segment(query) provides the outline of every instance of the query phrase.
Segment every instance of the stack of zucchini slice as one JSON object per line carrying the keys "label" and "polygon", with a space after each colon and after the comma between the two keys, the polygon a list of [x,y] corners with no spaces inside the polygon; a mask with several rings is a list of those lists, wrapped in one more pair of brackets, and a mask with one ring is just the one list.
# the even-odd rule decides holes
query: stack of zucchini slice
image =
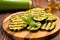
{"label": "stack of zucchini slice", "polygon": [[45,10],[46,9],[38,8],[35,8],[28,10],[25,12],[21,12],[18,14],[11,16],[10,20],[9,18],[10,21],[8,25],[8,28],[11,30],[16,31],[17,30],[18,31],[25,28],[26,29],[33,31],[38,30],[38,29],[41,30],[50,30],[54,29],[56,25],[56,21],[57,17],[54,15],[50,13],[46,13]]}

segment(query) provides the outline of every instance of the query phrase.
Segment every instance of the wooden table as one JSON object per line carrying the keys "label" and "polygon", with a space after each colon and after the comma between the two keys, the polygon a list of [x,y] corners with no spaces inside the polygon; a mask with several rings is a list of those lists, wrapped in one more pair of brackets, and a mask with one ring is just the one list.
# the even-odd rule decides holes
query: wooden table
{"label": "wooden table", "polygon": [[[18,11],[0,11],[0,40],[14,40],[10,38],[4,33],[4,32],[1,25],[2,25],[3,20],[9,15],[12,13],[16,12]],[[46,3],[47,4],[45,0],[33,0],[34,2],[33,1],[34,7],[41,7],[46,8],[47,7]],[[60,30],[57,35],[52,38],[49,39],[48,37],[48,40],[60,40]],[[58,11],[53,14],[57,15],[60,19],[60,11]]]}

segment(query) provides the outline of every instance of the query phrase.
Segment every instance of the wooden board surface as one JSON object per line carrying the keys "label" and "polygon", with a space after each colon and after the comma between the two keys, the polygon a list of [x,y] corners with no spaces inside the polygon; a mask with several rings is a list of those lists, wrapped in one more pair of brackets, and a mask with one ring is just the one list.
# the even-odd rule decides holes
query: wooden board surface
{"label": "wooden board surface", "polygon": [[48,31],[44,31],[38,30],[38,31],[33,33],[27,30],[25,30],[17,32],[13,32],[9,30],[8,29],[9,18],[13,15],[19,14],[19,12],[12,14],[6,18],[3,22],[3,30],[8,34],[14,37],[13,38],[13,39],[18,40],[22,40],[26,39],[33,40],[39,40],[44,39],[49,36],[52,35],[53,35],[57,32],[59,31],[60,25],[60,21],[58,20],[60,20],[57,16],[56,26],[57,27],[53,30],[49,32]]}

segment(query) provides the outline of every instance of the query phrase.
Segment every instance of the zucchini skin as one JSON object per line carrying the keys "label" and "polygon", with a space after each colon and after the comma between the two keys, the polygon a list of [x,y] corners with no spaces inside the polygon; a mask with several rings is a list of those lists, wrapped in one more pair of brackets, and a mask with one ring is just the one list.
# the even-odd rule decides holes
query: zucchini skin
{"label": "zucchini skin", "polygon": [[29,9],[30,7],[30,0],[0,0],[0,10],[10,10],[23,9]]}

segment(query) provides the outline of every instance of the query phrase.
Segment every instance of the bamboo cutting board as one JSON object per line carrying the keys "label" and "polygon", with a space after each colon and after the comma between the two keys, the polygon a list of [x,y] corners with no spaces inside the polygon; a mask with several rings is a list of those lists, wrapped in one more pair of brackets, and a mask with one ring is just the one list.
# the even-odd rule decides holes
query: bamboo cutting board
{"label": "bamboo cutting board", "polygon": [[47,31],[38,30],[37,32],[33,32],[33,33],[27,30],[23,30],[18,32],[14,32],[9,30],[8,29],[9,18],[14,15],[21,13],[19,12],[12,14],[7,17],[3,22],[3,23],[2,27],[5,32],[15,40],[43,40],[47,38],[48,37],[50,37],[50,35],[54,35],[55,34],[59,31],[60,25],[60,20],[57,16],[56,26],[57,27],[53,30],[49,32]]}

